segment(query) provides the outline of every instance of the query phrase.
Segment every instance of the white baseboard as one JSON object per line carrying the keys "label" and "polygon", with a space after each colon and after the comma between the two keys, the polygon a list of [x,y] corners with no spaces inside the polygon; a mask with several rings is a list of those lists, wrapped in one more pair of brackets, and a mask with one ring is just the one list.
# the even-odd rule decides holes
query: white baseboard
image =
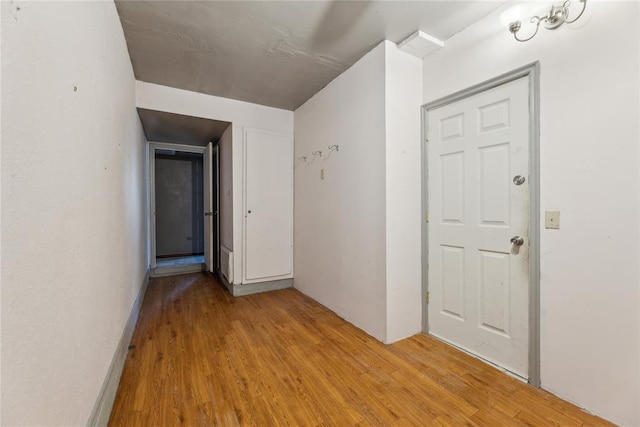
{"label": "white baseboard", "polygon": [[87,423],[87,427],[98,427],[107,426],[109,421],[123,369],[125,364],[129,345],[133,335],[142,303],[149,281],[149,271],[147,271],[144,278],[138,295],[135,301],[124,329],[119,343],[106,376]]}
{"label": "white baseboard", "polygon": [[284,289],[293,287],[294,280],[293,278],[271,281],[260,282],[248,284],[230,284],[222,274],[218,272],[217,276],[227,289],[231,295],[235,297],[276,290]]}
{"label": "white baseboard", "polygon": [[235,285],[230,284],[228,281],[220,271],[218,271],[216,275],[217,275],[218,279],[222,282],[231,295],[233,295],[233,286]]}
{"label": "white baseboard", "polygon": [[271,291],[289,288],[293,287],[293,278],[285,279],[279,280],[262,282],[247,284],[234,284],[232,294],[234,296],[243,296],[258,293]]}

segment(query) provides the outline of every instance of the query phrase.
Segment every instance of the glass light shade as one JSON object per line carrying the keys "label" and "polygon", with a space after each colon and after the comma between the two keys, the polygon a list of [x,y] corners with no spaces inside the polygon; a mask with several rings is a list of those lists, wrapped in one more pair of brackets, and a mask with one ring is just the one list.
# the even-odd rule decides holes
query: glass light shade
{"label": "glass light shade", "polygon": [[529,4],[523,4],[517,4],[506,10],[500,15],[500,21],[507,29],[512,24],[516,22],[522,22],[526,21],[530,18],[529,14],[531,7]]}

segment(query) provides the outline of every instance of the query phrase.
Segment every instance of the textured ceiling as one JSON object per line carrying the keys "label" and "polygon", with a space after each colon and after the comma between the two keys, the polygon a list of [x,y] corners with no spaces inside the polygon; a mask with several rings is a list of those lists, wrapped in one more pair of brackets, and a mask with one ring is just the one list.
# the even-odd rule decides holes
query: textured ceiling
{"label": "textured ceiling", "polygon": [[443,41],[498,8],[505,1],[204,1],[127,1],[116,2],[136,77],[138,80],[291,110],[297,108],[384,39],[399,42],[419,29]]}
{"label": "textured ceiling", "polygon": [[230,123],[226,122],[183,115],[138,108],[138,112],[148,141],[182,144],[200,146],[205,146],[210,142],[217,142],[227,127]]}

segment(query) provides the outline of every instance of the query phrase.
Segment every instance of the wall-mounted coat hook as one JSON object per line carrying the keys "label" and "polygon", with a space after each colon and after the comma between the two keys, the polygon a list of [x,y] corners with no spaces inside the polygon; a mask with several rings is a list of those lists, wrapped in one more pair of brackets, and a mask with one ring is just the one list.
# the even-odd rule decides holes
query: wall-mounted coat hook
{"label": "wall-mounted coat hook", "polygon": [[322,155],[322,151],[318,151],[320,150],[312,152],[312,154],[314,158],[317,157],[321,157]]}
{"label": "wall-mounted coat hook", "polygon": [[301,160],[302,161],[307,162],[307,156],[300,156],[302,157],[298,157],[297,160]]}
{"label": "wall-mounted coat hook", "polygon": [[327,156],[322,160],[326,160],[330,158],[333,153],[339,151],[339,146],[337,145],[330,145],[332,146],[328,146],[328,151],[329,149]]}

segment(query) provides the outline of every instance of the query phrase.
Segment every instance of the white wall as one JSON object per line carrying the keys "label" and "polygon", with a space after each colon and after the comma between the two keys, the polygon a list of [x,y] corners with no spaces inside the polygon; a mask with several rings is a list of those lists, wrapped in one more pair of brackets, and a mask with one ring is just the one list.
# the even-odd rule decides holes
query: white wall
{"label": "white wall", "polygon": [[243,146],[242,142],[243,128],[255,128],[293,135],[293,112],[275,108],[163,86],[139,81],[136,84],[136,105],[142,108],[231,122],[232,142],[233,231],[234,269],[234,283],[243,283],[242,270],[243,234],[242,228],[243,221]]}
{"label": "white wall", "polygon": [[529,43],[517,43],[499,23],[498,11],[446,41],[446,47],[424,60],[424,101],[428,102],[534,61],[540,61],[541,143],[541,215],[546,210],[561,210],[561,230],[541,230],[541,375],[544,388],[614,422],[626,425],[640,425],[640,284],[638,268],[639,250],[639,78],[639,6],[637,2],[588,1],[586,16],[575,24],[552,31],[543,30]]}
{"label": "white wall", "polygon": [[220,168],[219,172],[220,182],[219,186],[220,196],[220,244],[233,252],[233,175],[232,154],[233,142],[232,127],[230,124],[224,132],[219,141],[219,162]]}
{"label": "white wall", "polygon": [[2,425],[86,425],[146,272],[144,137],[135,108],[134,77],[114,2],[2,2],[2,225],[2,331]]}
{"label": "white wall", "polygon": [[385,45],[385,66],[386,176],[386,229],[387,333],[386,342],[393,342],[422,331],[421,265],[421,145],[422,61],[399,50],[394,43],[387,41]]}
{"label": "white wall", "polygon": [[[420,187],[420,116],[422,76],[421,61],[399,51],[394,43],[383,42],[295,111],[295,158],[306,156],[309,162],[295,160],[294,252],[295,287],[328,307],[347,320],[384,342],[392,342],[421,331]],[[328,145],[339,144],[339,150],[327,158]],[[311,152],[321,150],[325,159],[313,159]]]}
{"label": "white wall", "polygon": [[[385,200],[385,109],[384,103],[385,67],[384,44],[380,44],[295,111],[295,159],[305,155],[309,161],[295,160],[294,191],[294,286],[379,340],[386,339]],[[328,146],[338,144],[340,149],[325,160],[318,158],[312,161],[312,152],[320,150],[327,156]],[[325,180],[320,178],[323,169]]]}

